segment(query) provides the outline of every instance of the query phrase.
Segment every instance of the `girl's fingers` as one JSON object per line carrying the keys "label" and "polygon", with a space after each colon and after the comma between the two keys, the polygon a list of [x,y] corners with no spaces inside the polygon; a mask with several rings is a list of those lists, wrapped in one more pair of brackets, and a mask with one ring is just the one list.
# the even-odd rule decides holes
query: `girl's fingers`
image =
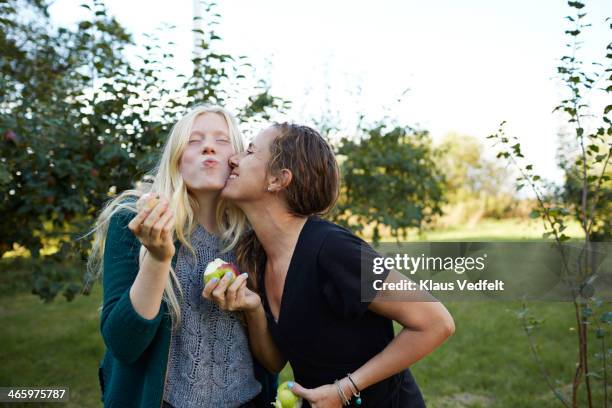
{"label": "girl's fingers", "polygon": [[233,286],[239,281],[239,286],[234,289],[231,286],[226,296],[228,300],[228,308],[231,310],[240,310],[244,305],[244,301],[246,285],[246,280],[238,280],[241,278],[237,278],[235,282],[231,285]]}
{"label": "girl's fingers", "polygon": [[215,278],[214,278],[206,284],[202,293],[203,297],[209,300],[213,300],[212,298],[212,294],[213,290],[217,287],[219,281]]}
{"label": "girl's fingers", "polygon": [[246,280],[248,275],[246,273],[242,273],[244,274],[239,275],[231,284],[227,290],[227,297],[232,299],[236,299],[236,294],[239,289]]}
{"label": "girl's fingers", "polygon": [[164,226],[169,222],[173,215],[171,211],[165,211],[159,219],[155,224],[151,232],[152,235],[151,238],[156,241],[160,240],[162,238],[163,230]]}
{"label": "girl's fingers", "polygon": [[175,219],[173,215],[172,214],[170,218],[162,228],[162,233],[161,237],[165,240],[165,239],[172,238],[172,234],[174,227],[175,223]]}
{"label": "girl's fingers", "polygon": [[142,230],[143,234],[142,235],[147,239],[153,239],[153,235],[152,231],[154,226],[167,208],[168,204],[164,199],[157,204],[149,215],[144,221]]}
{"label": "girl's fingers", "polygon": [[231,277],[231,272],[227,272],[224,276],[219,282],[219,283],[212,293],[213,298],[215,302],[219,304],[222,309],[226,309],[226,291],[230,281]]}
{"label": "girl's fingers", "polygon": [[137,213],[137,215],[132,219],[128,225],[128,227],[135,235],[139,235],[139,234],[141,230],[142,224],[144,221],[148,216],[150,212],[151,211],[146,209]]}

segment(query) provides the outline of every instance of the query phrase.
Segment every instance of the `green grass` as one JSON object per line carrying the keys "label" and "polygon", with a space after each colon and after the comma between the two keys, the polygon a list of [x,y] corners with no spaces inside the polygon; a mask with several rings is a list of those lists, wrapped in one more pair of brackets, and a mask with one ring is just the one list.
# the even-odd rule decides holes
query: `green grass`
{"label": "green grass", "polygon": [[[445,304],[455,319],[456,333],[440,348],[413,366],[413,372],[430,407],[560,407],[548,389],[530,352],[526,337],[515,314],[521,308],[517,302],[450,302]],[[101,302],[101,288],[97,284],[90,296],[80,296],[71,303],[59,298],[51,304],[45,304],[26,291],[26,286],[16,283],[16,279],[24,279],[23,264],[15,270],[0,270],[0,326],[2,330],[2,346],[0,350],[0,386],[70,386],[70,402],[61,406],[70,407],[100,407],[97,373],[97,367],[105,349],[99,333],[98,308]],[[545,322],[537,332],[537,342],[548,370],[564,392],[568,393],[576,355],[576,336],[572,305],[568,303],[532,303],[529,309]],[[456,238],[488,239],[490,233],[497,239],[536,238],[523,236],[525,230],[506,222],[480,226],[484,236],[471,235],[469,228],[460,236],[460,230],[437,232],[428,239],[449,240]],[[594,379],[595,406],[604,406],[600,381]],[[281,381],[291,378],[290,366],[281,373]],[[494,231],[502,231],[504,235],[494,235]]]}
{"label": "green grass", "polygon": [[[516,313],[522,308],[518,302],[448,302],[446,306],[455,320],[456,332],[442,347],[414,365],[413,372],[429,404],[433,407],[489,406],[494,407],[557,407],[561,406],[548,388],[530,351],[526,337]],[[553,381],[559,381],[559,388],[569,394],[576,352],[576,335],[572,303],[535,303],[529,305],[530,310],[545,321],[535,334],[546,368],[551,373]],[[595,406],[603,406],[602,382],[592,381],[596,389]],[[592,335],[591,350],[599,346]]]}
{"label": "green grass", "polygon": [[[453,228],[447,228],[442,230],[426,231],[420,237],[416,233],[410,234],[407,241],[492,241],[537,240],[542,239],[542,235],[545,231],[541,221],[529,219],[503,219],[499,220],[491,219],[484,219],[476,224],[470,225],[460,225]],[[567,228],[564,233],[571,238],[579,238],[584,236],[579,225],[576,221],[568,221]],[[382,241],[389,242],[395,242],[395,239],[389,236],[384,236]]]}
{"label": "green grass", "polygon": [[0,385],[5,386],[25,386],[36,387],[61,386],[70,388],[70,402],[61,406],[74,407],[100,407],[97,372],[98,362],[103,355],[104,347],[99,333],[98,308],[101,302],[101,289],[99,284],[90,296],[78,296],[72,303],[60,298],[49,304],[44,304],[36,296],[26,293],[16,294],[11,296],[3,295],[0,299],[0,327],[2,327],[2,346],[0,350]]}

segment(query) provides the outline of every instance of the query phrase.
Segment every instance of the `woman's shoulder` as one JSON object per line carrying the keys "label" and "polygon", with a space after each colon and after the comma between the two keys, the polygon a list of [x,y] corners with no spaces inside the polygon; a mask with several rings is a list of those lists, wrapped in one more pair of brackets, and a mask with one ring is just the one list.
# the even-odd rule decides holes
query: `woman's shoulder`
{"label": "woman's shoulder", "polygon": [[312,216],[308,218],[312,228],[312,229],[321,234],[328,235],[330,234],[334,236],[339,235],[354,235],[350,230],[340,225],[325,219],[319,216]]}
{"label": "woman's shoulder", "polygon": [[365,242],[348,229],[342,226],[317,216],[310,217],[309,229],[311,238],[320,243],[320,249],[319,254],[333,253],[336,251],[343,251],[352,248],[360,248]]}

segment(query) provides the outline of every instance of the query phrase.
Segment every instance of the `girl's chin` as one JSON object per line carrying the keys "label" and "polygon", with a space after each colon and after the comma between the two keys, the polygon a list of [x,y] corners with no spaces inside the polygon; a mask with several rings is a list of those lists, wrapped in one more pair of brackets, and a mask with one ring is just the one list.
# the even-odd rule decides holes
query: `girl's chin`
{"label": "girl's chin", "polygon": [[203,185],[189,186],[189,190],[193,192],[200,192],[204,193],[209,192],[207,193],[214,192],[220,192],[224,189],[224,184],[219,182],[220,183],[208,183]]}

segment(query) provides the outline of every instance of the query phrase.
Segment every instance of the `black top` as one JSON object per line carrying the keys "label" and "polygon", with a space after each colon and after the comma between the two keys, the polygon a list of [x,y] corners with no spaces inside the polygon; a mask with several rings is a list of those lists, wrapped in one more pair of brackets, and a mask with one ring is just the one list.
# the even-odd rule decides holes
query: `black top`
{"label": "black top", "polygon": [[[387,346],[394,338],[392,321],[368,310],[369,302],[362,302],[361,269],[379,255],[366,243],[346,229],[312,215],[307,220],[301,231],[287,271],[277,323],[271,313],[266,294],[264,273],[260,274],[259,284],[270,331],[280,351],[291,364],[296,382],[308,389],[332,383],[355,371]],[[362,390],[362,407],[399,408],[425,406],[419,389],[409,370],[405,371]],[[385,280],[388,270],[379,278]],[[310,405],[305,401],[305,408]]]}

